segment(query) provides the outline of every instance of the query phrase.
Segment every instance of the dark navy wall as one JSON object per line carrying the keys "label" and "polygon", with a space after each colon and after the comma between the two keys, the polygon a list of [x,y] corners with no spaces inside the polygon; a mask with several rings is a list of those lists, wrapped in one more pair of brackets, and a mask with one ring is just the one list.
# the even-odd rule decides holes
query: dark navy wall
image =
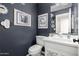
{"label": "dark navy wall", "polygon": [[48,13],[48,29],[38,29],[38,35],[42,35],[47,36],[50,34],[48,33],[52,31],[50,25],[50,6],[54,4],[50,3],[39,3],[38,5],[37,3],[37,8],[38,12],[37,10],[38,15],[46,13]]}
{"label": "dark navy wall", "polygon": [[[2,20],[9,19],[11,22],[11,27],[8,29],[6,29],[0,28],[1,32],[0,30],[0,55],[14,55],[19,56],[17,55],[21,56],[19,55],[23,56],[21,55],[26,55],[28,51],[28,48],[35,43],[35,38],[37,31],[36,33],[37,29],[36,31],[37,26],[36,23],[37,19],[36,21],[37,16],[35,15],[37,15],[36,10],[36,4],[28,3],[26,5],[18,4],[14,4],[13,4],[6,3],[2,5],[5,5],[7,7],[9,12],[7,12],[9,13],[4,15],[0,14],[0,23]],[[25,12],[31,14],[31,20],[32,24],[31,22],[31,27],[18,26],[14,26],[13,22],[14,18],[14,8],[16,8],[17,9]],[[8,54],[5,54],[6,53]]]}

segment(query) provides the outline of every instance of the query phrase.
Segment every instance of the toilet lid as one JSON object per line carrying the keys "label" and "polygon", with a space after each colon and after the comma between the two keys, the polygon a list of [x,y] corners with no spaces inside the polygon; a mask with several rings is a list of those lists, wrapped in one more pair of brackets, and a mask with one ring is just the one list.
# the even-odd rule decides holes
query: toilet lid
{"label": "toilet lid", "polygon": [[41,49],[43,47],[39,45],[34,45],[30,47],[29,50],[30,51],[36,51]]}

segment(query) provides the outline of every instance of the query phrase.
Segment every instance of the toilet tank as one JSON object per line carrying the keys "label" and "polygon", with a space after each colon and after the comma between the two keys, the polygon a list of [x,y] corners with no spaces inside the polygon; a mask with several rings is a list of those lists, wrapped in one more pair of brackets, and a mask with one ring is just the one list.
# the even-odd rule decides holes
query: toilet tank
{"label": "toilet tank", "polygon": [[36,43],[40,45],[44,46],[44,40],[45,36],[36,36]]}

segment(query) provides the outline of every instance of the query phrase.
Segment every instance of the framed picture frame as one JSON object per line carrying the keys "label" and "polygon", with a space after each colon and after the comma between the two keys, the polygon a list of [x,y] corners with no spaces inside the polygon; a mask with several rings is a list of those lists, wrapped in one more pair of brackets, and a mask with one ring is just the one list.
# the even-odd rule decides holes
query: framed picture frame
{"label": "framed picture frame", "polygon": [[48,13],[43,14],[39,15],[38,16],[38,29],[47,29],[48,27]]}
{"label": "framed picture frame", "polygon": [[19,9],[14,9],[14,25],[21,26],[31,26],[31,15],[22,11],[18,10]]}

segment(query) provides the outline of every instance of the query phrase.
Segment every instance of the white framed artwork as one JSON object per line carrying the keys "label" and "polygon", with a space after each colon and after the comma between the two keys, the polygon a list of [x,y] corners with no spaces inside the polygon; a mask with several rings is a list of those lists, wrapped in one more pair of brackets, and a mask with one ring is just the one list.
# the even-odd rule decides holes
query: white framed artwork
{"label": "white framed artwork", "polygon": [[19,9],[14,9],[14,25],[23,26],[31,26],[31,15],[22,11],[18,10]]}
{"label": "white framed artwork", "polygon": [[48,27],[48,13],[43,14],[39,15],[38,16],[38,29],[47,29]]}

